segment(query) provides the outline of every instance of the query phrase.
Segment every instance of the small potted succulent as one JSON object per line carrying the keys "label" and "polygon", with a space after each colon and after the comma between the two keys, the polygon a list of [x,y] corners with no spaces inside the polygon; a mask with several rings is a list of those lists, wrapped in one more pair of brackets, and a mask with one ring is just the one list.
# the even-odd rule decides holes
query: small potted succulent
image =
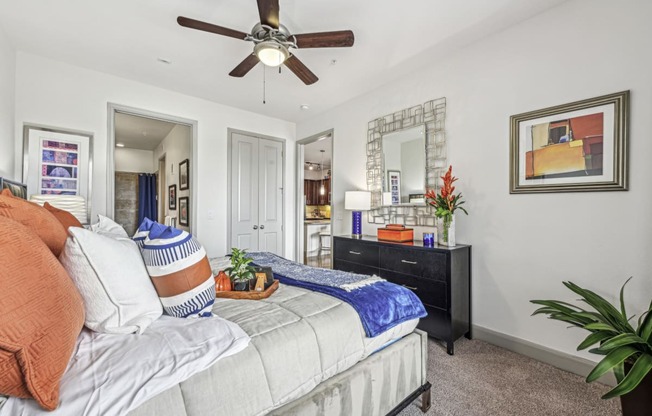
{"label": "small potted succulent", "polygon": [[582,288],[570,282],[562,282],[566,287],[581,297],[580,301],[593,308],[588,310],[566,302],[551,300],[531,300],[533,304],[542,305],[532,315],[545,314],[551,319],[558,320],[591,332],[588,336],[576,349],[582,350],[598,344],[598,348],[589,349],[589,352],[604,356],[587,377],[586,382],[593,382],[613,369],[618,384],[601,398],[605,399],[620,397],[623,415],[628,416],[649,415],[652,404],[652,302],[647,310],[640,315],[637,321],[631,322],[635,316],[628,316],[624,301],[624,290],[629,278],[620,289],[620,304],[618,308],[594,292]]}
{"label": "small potted succulent", "polygon": [[249,264],[253,262],[252,258],[247,258],[245,249],[232,248],[232,254],[230,255],[231,261],[231,267],[229,267],[224,270],[226,274],[228,274],[232,281],[234,290],[239,291],[249,291],[250,282],[255,276],[255,268]]}

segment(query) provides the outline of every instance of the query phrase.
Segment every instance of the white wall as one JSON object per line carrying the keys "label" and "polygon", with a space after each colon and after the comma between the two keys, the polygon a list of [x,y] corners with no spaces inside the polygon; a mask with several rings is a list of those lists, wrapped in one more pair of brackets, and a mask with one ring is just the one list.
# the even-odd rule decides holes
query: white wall
{"label": "white wall", "polygon": [[150,150],[123,148],[116,147],[115,149],[114,156],[115,170],[125,172],[148,173],[152,173],[156,171],[154,163],[154,152]]}
{"label": "white wall", "polygon": [[[198,158],[195,162],[198,169],[196,181],[197,203],[197,236],[211,256],[224,255],[227,250],[227,127],[287,139],[286,170],[287,184],[294,184],[295,124],[289,122],[260,115],[110,75],[19,52],[17,56],[16,83],[16,104],[15,125],[17,130],[22,129],[23,123],[34,123],[67,129],[87,131],[94,133],[94,164],[92,210],[94,215],[106,212],[107,114],[107,103],[114,103],[181,117],[198,121]],[[285,186],[286,256],[293,257],[294,252],[294,186]],[[20,152],[16,151],[16,172],[20,166]]]}
{"label": "white wall", "polygon": [[[182,226],[179,222],[179,213],[178,198],[183,197],[190,196],[190,190],[180,190],[179,181],[179,163],[186,159],[191,159],[189,160],[191,170],[193,162],[191,155],[191,131],[190,127],[181,125],[176,125],[170,132],[153,153],[152,162],[157,166],[160,158],[165,154],[165,160],[166,166],[165,170],[166,184],[166,189],[171,185],[177,185],[177,210],[169,211],[169,203],[168,202],[169,196],[168,192],[164,197],[165,211],[166,215],[177,217],[177,227],[188,231],[188,227]],[[190,223],[195,220],[190,216]]]}
{"label": "white wall", "polygon": [[[629,312],[640,313],[648,307],[652,290],[652,186],[652,139],[652,56],[649,52],[652,27],[648,21],[652,11],[652,1],[575,0],[562,5],[446,57],[433,55],[430,66],[296,126],[299,139],[334,127],[335,151],[333,166],[336,218],[334,233],[343,234],[350,230],[350,213],[342,211],[344,191],[365,188],[365,150],[367,123],[372,119],[445,95],[448,104],[446,126],[450,161],[459,180],[457,189],[463,192],[471,215],[460,215],[457,222],[457,241],[473,245],[473,323],[558,350],[596,360],[596,356],[574,350],[586,334],[580,330],[569,330],[561,323],[530,315],[534,308],[527,300],[539,298],[576,299],[561,283],[567,279],[615,299],[616,292],[627,277],[635,276],[628,289]],[[630,153],[629,157],[630,192],[613,192],[537,194],[509,195],[509,115],[629,89],[631,90]],[[374,233],[374,228],[365,222],[363,232]]]}
{"label": "white wall", "polygon": [[0,26],[0,177],[20,181],[21,175],[14,175],[15,134],[14,125],[15,83],[16,54],[9,40]]}

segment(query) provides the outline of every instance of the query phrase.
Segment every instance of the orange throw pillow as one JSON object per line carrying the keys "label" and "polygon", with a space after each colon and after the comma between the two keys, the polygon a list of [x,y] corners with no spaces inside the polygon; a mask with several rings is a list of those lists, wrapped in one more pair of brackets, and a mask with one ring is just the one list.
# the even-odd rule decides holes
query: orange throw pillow
{"label": "orange throw pillow", "polygon": [[85,315],[81,296],[63,267],[44,243],[28,228],[8,218],[0,217],[0,253],[0,328],[0,394],[23,398],[34,398],[44,409],[53,410],[58,406],[60,382],[74,350],[77,338],[83,326]]}
{"label": "orange throw pillow", "polygon": [[57,258],[62,250],[67,238],[67,231],[55,216],[39,205],[13,196],[9,190],[5,188],[0,195],[0,216],[6,217],[14,220],[22,224],[34,232],[48,247]]}
{"label": "orange throw pillow", "polygon": [[48,212],[52,213],[63,226],[66,230],[70,227],[78,227],[83,228],[83,226],[75,216],[69,212],[52,206],[49,202],[45,202],[43,206]]}

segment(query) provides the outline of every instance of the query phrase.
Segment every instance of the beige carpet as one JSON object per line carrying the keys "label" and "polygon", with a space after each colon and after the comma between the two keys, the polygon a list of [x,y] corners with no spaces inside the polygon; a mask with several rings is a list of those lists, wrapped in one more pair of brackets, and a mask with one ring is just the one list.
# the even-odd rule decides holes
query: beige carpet
{"label": "beige carpet", "polygon": [[[426,415],[451,416],[525,415],[529,416],[560,415],[586,416],[621,415],[619,399],[603,400],[599,398],[610,388],[601,384],[587,384],[582,377],[478,340],[469,340],[462,338],[455,343],[455,356],[448,356],[443,345],[433,340],[429,340],[428,378],[432,385],[432,406]],[[403,416],[416,416],[423,415],[419,408],[420,398],[399,414]]]}

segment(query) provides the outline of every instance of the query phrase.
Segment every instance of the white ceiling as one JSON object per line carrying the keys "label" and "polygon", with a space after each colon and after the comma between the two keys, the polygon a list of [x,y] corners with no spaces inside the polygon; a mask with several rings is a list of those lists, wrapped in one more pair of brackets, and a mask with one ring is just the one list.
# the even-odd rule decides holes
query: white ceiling
{"label": "white ceiling", "polygon": [[[323,163],[324,167],[331,167],[332,151],[332,139],[330,135],[325,139],[310,143],[304,146],[304,162]],[[323,155],[321,150],[324,150]]]}
{"label": "white ceiling", "polygon": [[146,150],[155,150],[159,145],[177,124],[158,120],[120,113],[115,114],[115,128],[116,144],[121,143],[127,148]]}
{"label": "white ceiling", "polygon": [[[181,15],[248,32],[259,19],[255,0],[226,1],[204,0],[123,0],[101,1],[75,0],[0,0],[0,24],[18,50],[43,56],[290,121],[300,121],[327,110],[429,63],[438,61],[444,55],[568,0],[409,0],[405,1],[351,0],[310,1],[280,0],[280,21],[293,33],[352,29],[356,37],[353,48],[296,50],[296,54],[321,80],[307,87],[287,69],[281,72],[266,68],[267,104],[262,104],[263,82],[263,65],[259,65],[243,78],[232,78],[227,74],[252,51],[252,43],[180,27],[175,18]],[[170,59],[171,65],[161,64],[156,58]],[[303,103],[311,107],[306,112],[298,109]]]}

